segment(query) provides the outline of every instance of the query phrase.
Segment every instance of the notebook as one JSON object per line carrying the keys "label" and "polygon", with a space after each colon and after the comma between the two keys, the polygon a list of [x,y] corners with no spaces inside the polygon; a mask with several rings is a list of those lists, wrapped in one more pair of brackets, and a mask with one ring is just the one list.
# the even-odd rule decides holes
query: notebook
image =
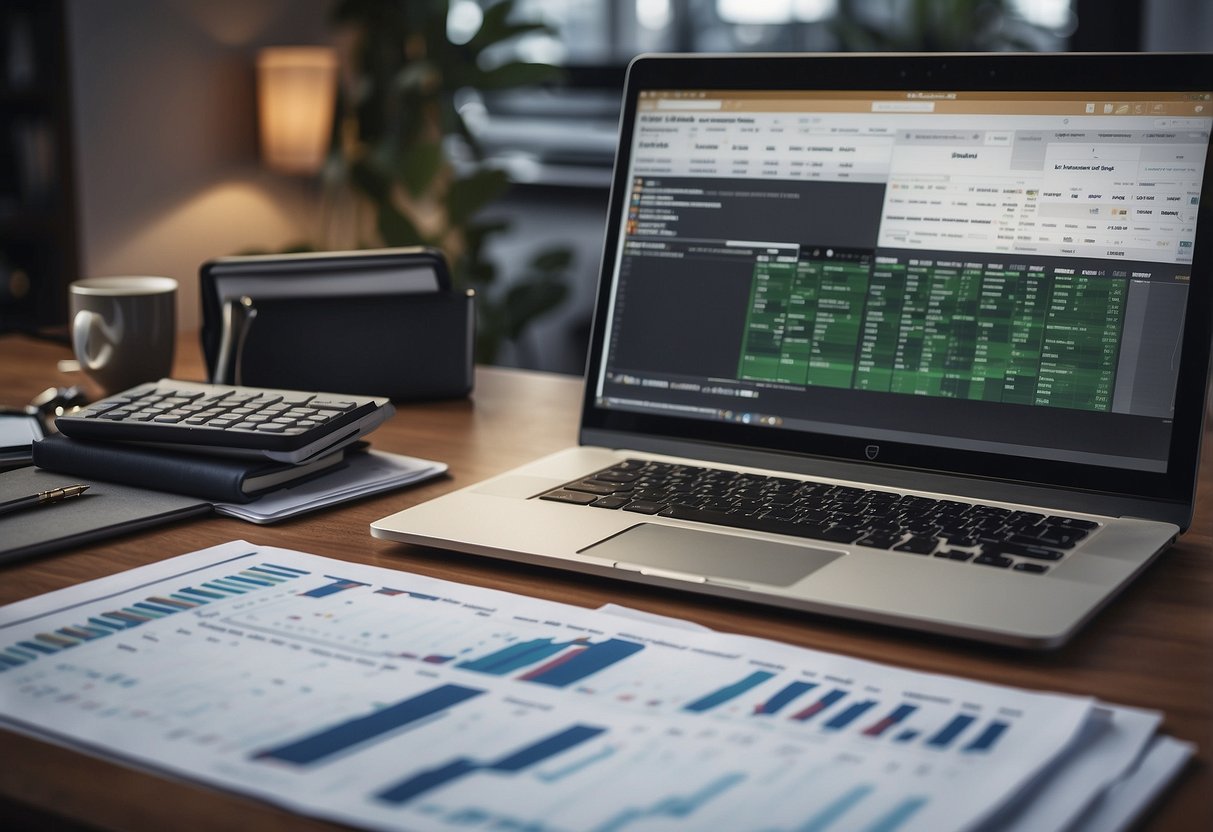
{"label": "notebook", "polygon": [[1211,221],[1204,206],[1213,111],[1213,55],[641,56],[628,69],[578,446],[377,521],[373,536],[1014,646],[1044,648],[1062,645],[1183,532],[1191,522],[1209,359]]}

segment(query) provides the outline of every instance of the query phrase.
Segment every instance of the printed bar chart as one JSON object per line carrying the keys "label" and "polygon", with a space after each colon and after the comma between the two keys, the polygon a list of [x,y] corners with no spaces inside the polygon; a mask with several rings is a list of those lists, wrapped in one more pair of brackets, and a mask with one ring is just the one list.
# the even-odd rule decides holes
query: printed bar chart
{"label": "printed bar chart", "polygon": [[279,550],[258,551],[239,541],[131,573],[126,581],[51,599],[42,611],[0,628],[0,697],[6,717],[62,738],[65,724],[88,746],[358,828],[629,832],[682,828],[771,832],[922,832],[981,828],[993,811],[1073,747],[1093,709],[1090,702],[926,675],[747,638],[675,629],[654,623]]}
{"label": "printed bar chart", "polygon": [[395,732],[402,728],[432,716],[479,695],[484,691],[453,685],[445,685],[368,715],[347,721],[299,740],[254,754],[253,759],[278,761],[299,765],[308,765],[319,762],[357,746]]}
{"label": "printed bar chart", "polygon": [[605,732],[605,728],[579,724],[547,737],[503,757],[493,763],[483,763],[464,757],[458,758],[440,767],[421,772],[376,794],[379,800],[392,804],[403,804],[434,789],[479,771],[492,771],[508,773],[519,772],[590,740]]}

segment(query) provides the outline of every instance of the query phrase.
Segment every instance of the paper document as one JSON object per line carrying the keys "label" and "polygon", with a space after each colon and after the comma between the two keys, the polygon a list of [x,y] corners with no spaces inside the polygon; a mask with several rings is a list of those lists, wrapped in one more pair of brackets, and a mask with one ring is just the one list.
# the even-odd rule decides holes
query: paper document
{"label": "paper document", "polygon": [[[909,832],[969,829],[998,818],[1091,741],[1110,714],[1090,699],[1039,693],[907,670],[758,639],[699,631],[245,542],[233,542],[0,609],[0,718],[14,727],[262,798],[302,812],[374,829],[510,829],[613,832],[670,829]],[[1144,744],[1158,718],[1139,712],[1127,731]],[[1113,741],[1111,754],[1117,775],[1136,755]],[[1084,776],[1092,796],[1110,779]],[[1066,805],[1048,814],[1071,821],[1076,807]]]}
{"label": "paper document", "polygon": [[216,503],[213,507],[216,512],[259,524],[267,524],[350,500],[415,483],[437,476],[448,471],[445,463],[371,450],[350,454],[348,464],[343,468],[303,482],[273,491],[249,503]]}

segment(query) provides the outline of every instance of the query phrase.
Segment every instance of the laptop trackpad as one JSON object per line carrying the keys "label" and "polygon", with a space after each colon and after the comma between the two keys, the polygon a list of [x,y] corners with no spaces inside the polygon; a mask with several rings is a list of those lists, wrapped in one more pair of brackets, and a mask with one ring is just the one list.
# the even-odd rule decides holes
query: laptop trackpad
{"label": "laptop trackpad", "polygon": [[583,552],[627,564],[684,574],[787,587],[841,556],[842,552],[723,534],[649,524],[641,524],[586,548]]}

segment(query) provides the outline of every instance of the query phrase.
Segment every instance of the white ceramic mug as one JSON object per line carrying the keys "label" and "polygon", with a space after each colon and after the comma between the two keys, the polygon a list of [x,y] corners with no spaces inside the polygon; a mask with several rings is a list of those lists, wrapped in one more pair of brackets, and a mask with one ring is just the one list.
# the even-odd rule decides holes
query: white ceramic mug
{"label": "white ceramic mug", "polygon": [[178,283],[171,278],[154,276],[94,277],[74,282],[69,286],[72,347],[83,371],[107,393],[115,393],[148,381],[158,380],[171,374],[175,345],[175,301]]}

